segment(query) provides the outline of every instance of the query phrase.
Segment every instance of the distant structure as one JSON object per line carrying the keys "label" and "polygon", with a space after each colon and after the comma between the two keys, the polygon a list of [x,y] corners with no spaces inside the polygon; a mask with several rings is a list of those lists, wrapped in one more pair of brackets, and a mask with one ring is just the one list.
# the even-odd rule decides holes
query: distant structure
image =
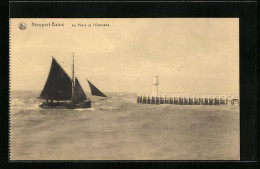
{"label": "distant structure", "polygon": [[154,76],[153,78],[152,85],[152,94],[148,94],[142,93],[137,94],[137,103],[146,104],[168,104],[189,105],[211,105],[230,104],[239,104],[239,96],[227,95],[203,95],[183,94],[159,94],[158,91],[159,81],[158,76]]}
{"label": "distant structure", "polygon": [[158,76],[157,75],[153,77],[152,90],[152,95],[154,96],[158,95],[158,87],[159,83]]}

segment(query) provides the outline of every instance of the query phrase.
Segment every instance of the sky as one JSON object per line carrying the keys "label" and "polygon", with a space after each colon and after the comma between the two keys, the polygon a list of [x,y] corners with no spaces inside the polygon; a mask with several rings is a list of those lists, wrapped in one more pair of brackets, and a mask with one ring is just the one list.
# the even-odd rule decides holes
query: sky
{"label": "sky", "polygon": [[[89,79],[94,85],[104,92],[120,92],[143,93],[151,93],[152,89],[152,79],[154,75],[159,75],[159,93],[208,94],[239,94],[239,18],[120,18],[106,19],[102,18],[70,19],[39,19],[33,18],[27,19],[19,18],[10,20],[10,57],[11,79],[11,90],[42,90],[46,81],[50,68],[52,56],[55,57],[69,75],[71,75],[71,68],[73,52],[75,59],[76,75],[85,91],[89,91],[89,87],[85,78]],[[18,26],[21,22],[25,23],[27,26],[25,30],[20,30]],[[51,22],[63,24],[65,26],[53,26]],[[94,23],[101,24],[109,24],[109,26],[100,26],[96,27]],[[45,24],[48,26],[41,26],[38,24]]]}

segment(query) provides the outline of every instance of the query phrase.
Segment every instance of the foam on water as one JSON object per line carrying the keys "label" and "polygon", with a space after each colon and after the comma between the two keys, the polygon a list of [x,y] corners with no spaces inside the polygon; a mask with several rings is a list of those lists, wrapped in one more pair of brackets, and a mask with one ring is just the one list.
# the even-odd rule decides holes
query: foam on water
{"label": "foam on water", "polygon": [[72,110],[81,111],[95,111],[95,109],[93,108],[85,108],[87,109],[81,108],[77,108],[79,109],[74,109]]}

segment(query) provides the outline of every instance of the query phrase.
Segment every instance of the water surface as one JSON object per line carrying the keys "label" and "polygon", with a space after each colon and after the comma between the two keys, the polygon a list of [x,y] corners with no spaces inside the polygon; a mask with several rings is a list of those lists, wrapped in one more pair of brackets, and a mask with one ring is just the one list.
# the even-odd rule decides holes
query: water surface
{"label": "water surface", "polygon": [[10,152],[10,156],[11,160],[239,160],[240,149],[239,134],[239,106],[231,105],[149,105],[136,103],[136,94],[112,93],[106,93],[110,98],[102,101],[94,102],[91,109],[82,109],[66,110],[56,109],[50,110],[39,108],[40,101],[36,98],[41,93],[37,91],[13,91],[11,95],[11,101]]}

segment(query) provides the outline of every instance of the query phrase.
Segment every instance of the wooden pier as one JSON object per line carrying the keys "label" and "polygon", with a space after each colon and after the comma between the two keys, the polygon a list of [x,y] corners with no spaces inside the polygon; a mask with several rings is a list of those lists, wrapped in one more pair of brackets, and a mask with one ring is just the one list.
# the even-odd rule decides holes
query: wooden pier
{"label": "wooden pier", "polygon": [[218,105],[229,104],[233,105],[235,104],[239,104],[239,98],[238,96],[226,95],[200,95],[180,94],[156,94],[158,95],[146,94],[141,93],[137,95],[137,103],[144,104],[168,104],[187,105]]}

